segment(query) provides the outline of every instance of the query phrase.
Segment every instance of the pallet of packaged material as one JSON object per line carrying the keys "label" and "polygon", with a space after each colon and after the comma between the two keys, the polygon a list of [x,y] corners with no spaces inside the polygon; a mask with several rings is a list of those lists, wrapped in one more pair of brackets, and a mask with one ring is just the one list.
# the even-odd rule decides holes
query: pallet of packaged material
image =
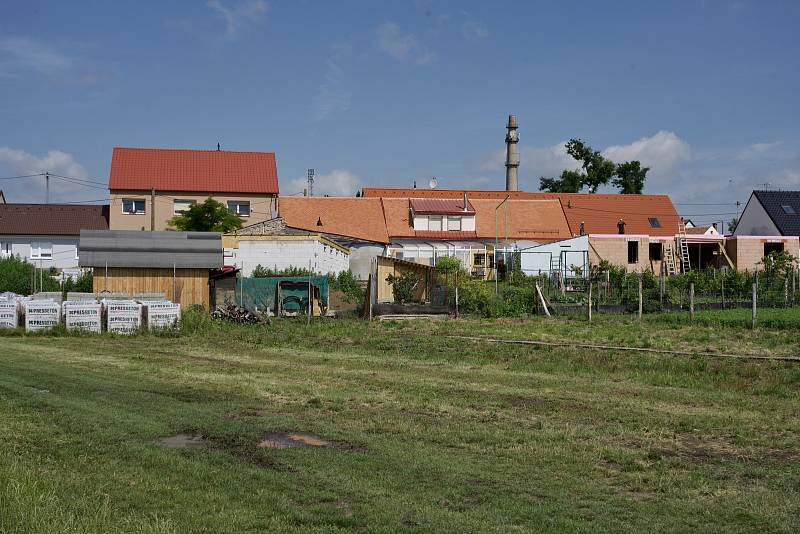
{"label": "pallet of packaged material", "polygon": [[24,303],[25,319],[25,324],[26,332],[33,332],[53,329],[59,325],[61,314],[61,308],[60,304],[52,301],[44,300],[32,300]]}
{"label": "pallet of packaged material", "polygon": [[74,300],[72,301],[66,301],[62,304],[65,321],[66,329],[70,331],[79,330],[90,332],[101,333],[101,311],[102,305],[96,301],[90,300]]}
{"label": "pallet of packaged material", "polygon": [[10,300],[0,299],[0,328],[15,328],[18,326],[19,318],[19,308],[18,303],[14,300]]}
{"label": "pallet of packaged material", "polygon": [[142,326],[142,305],[137,302],[130,300],[110,300],[102,302],[105,308],[106,324],[106,328],[108,332],[112,332],[120,334],[130,334],[135,332]]}
{"label": "pallet of packaged material", "polygon": [[180,305],[166,300],[164,301],[144,301],[141,303],[145,310],[145,314],[147,318],[148,329],[162,329],[174,327],[180,319],[181,313]]}

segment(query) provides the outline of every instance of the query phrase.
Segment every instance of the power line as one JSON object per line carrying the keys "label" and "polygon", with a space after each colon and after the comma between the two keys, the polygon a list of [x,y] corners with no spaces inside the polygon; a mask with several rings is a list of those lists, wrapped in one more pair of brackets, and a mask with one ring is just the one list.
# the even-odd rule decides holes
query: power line
{"label": "power line", "polygon": [[18,176],[4,177],[0,177],[0,180],[12,180],[43,176],[46,174],[44,173],[40,173],[38,174],[22,175]]}

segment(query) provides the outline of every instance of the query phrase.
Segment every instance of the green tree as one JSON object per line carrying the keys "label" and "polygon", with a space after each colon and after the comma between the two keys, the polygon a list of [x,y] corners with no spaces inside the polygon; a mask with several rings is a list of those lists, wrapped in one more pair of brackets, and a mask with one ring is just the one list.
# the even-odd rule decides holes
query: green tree
{"label": "green tree", "polygon": [[735,217],[729,221],[727,226],[729,234],[733,234],[734,233],[738,224],[738,219],[739,218]]}
{"label": "green tree", "polygon": [[209,197],[204,202],[195,204],[181,214],[177,215],[170,219],[169,224],[178,230],[183,231],[212,231],[225,233],[242,227],[243,222],[241,218],[232,212],[223,204]]}
{"label": "green tree", "polygon": [[12,256],[0,259],[0,293],[8,291],[23,295],[31,295],[34,283],[37,291],[60,291],[60,285],[58,281],[54,279],[49,269],[43,272],[34,265],[25,261],[18,256]]}
{"label": "green tree", "polygon": [[611,181],[620,191],[621,194],[641,194],[642,192],[647,173],[650,169],[647,167],[642,167],[639,161],[631,161],[619,164],[616,166],[615,178]]}
{"label": "green tree", "polygon": [[564,170],[559,178],[553,178],[541,177],[539,190],[557,193],[579,193],[583,185],[583,174],[575,171]]}

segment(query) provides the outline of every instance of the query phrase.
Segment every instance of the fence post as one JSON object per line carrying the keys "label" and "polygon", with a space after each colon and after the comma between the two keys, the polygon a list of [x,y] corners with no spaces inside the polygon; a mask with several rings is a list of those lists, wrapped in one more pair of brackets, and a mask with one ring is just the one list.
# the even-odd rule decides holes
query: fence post
{"label": "fence post", "polygon": [[755,282],[752,287],[752,319],[751,326],[754,330],[756,326],[757,314],[757,286]]}
{"label": "fence post", "polygon": [[788,296],[788,278],[784,278],[784,307],[788,307],[788,301],[789,303]]}
{"label": "fence post", "polygon": [[722,308],[725,309],[726,305],[725,297],[724,278],[724,274],[721,280],[721,288],[722,304]]}
{"label": "fence post", "polygon": [[588,286],[588,297],[587,302],[588,320],[591,324],[592,320],[592,283],[590,278]]}
{"label": "fence post", "polygon": [[456,271],[455,276],[455,318],[459,318],[459,275],[458,271]]}
{"label": "fence post", "polygon": [[694,283],[690,283],[689,295],[689,299],[690,321],[694,322],[695,309],[694,308]]}
{"label": "fence post", "polygon": [[642,316],[643,307],[643,303],[642,280],[642,274],[640,273],[638,280],[638,319],[641,320]]}

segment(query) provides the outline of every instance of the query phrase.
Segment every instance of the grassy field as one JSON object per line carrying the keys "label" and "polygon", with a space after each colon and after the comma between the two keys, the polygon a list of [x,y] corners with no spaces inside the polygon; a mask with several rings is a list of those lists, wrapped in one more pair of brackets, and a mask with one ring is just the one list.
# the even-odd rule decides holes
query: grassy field
{"label": "grassy field", "polygon": [[[0,338],[0,532],[373,531],[548,531],[668,530],[796,532],[800,527],[800,363],[729,359],[718,354],[799,355],[797,330],[764,328],[752,331],[719,323],[693,326],[655,315],[640,324],[625,317],[599,317],[592,326],[579,319],[473,320],[389,323],[319,320],[306,327],[302,321],[280,320],[269,328],[187,323],[182,334],[132,336],[8,336]],[[485,336],[552,341],[574,340],[708,352],[694,357],[471,342],[449,336]],[[257,447],[265,436],[279,432],[307,432],[328,440],[330,446],[282,449]],[[178,434],[204,437],[203,448],[166,448],[156,440]]]}

